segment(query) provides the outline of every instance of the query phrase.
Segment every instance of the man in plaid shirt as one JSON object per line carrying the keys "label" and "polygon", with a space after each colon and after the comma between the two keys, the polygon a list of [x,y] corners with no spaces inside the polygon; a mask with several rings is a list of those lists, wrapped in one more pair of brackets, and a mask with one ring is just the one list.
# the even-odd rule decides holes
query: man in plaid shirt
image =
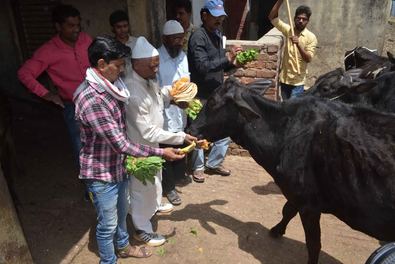
{"label": "man in plaid shirt", "polygon": [[[152,155],[161,156],[168,160],[182,159],[185,155],[179,155],[174,148],[156,148],[134,143],[128,140],[125,133],[124,104],[129,99],[129,93],[119,76],[124,69],[125,58],[130,55],[130,48],[110,37],[97,37],[92,43],[88,50],[89,61],[92,67],[87,69],[85,81],[78,88],[74,95],[74,100],[76,107],[75,117],[80,124],[82,147],[80,154],[80,162],[81,166],[79,178],[85,181],[90,193],[98,215],[98,221],[96,232],[101,264],[110,264],[116,263],[116,252],[119,257],[149,257],[152,253],[147,247],[130,246],[126,225],[127,208],[126,193],[128,182],[123,163],[125,154],[136,156],[148,156]],[[114,249],[114,241],[117,250]]]}

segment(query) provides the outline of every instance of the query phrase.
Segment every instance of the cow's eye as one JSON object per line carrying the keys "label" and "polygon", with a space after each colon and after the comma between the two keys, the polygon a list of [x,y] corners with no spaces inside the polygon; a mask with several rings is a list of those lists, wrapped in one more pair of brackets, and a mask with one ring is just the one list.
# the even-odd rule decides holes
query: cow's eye
{"label": "cow's eye", "polygon": [[329,93],[330,87],[326,85],[322,87],[323,92],[327,93],[328,91]]}

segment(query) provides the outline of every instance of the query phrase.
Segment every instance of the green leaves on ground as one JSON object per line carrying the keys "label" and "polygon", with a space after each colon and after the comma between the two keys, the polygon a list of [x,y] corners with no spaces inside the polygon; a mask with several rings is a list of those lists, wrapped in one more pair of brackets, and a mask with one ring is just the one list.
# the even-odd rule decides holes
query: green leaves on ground
{"label": "green leaves on ground", "polygon": [[238,63],[243,65],[251,61],[253,61],[257,59],[258,57],[259,51],[255,49],[247,49],[247,50],[240,52],[237,54],[236,59]]}
{"label": "green leaves on ground", "polygon": [[203,106],[199,99],[193,99],[189,104],[188,108],[185,109],[186,114],[193,120],[195,120],[198,114],[202,108]]}
{"label": "green leaves on ground", "polygon": [[155,180],[154,177],[162,168],[165,160],[158,156],[142,157],[137,158],[131,156],[127,156],[125,161],[125,165],[128,175],[132,175],[142,182],[145,185],[147,185],[147,181],[151,182],[153,185]]}
{"label": "green leaves on ground", "polygon": [[198,234],[198,232],[196,228],[192,227],[190,229],[190,233],[194,235],[195,236],[199,235]]}
{"label": "green leaves on ground", "polygon": [[164,256],[166,252],[166,249],[162,246],[158,248],[157,247],[156,254],[159,256]]}

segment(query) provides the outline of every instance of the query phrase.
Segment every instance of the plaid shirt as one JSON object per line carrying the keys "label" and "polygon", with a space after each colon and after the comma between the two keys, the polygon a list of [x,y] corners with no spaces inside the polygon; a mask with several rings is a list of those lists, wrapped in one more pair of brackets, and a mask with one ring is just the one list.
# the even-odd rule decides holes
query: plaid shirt
{"label": "plaid shirt", "polygon": [[96,84],[85,81],[80,85],[84,85],[83,90],[76,98],[75,101],[76,108],[75,112],[76,120],[80,123],[82,147],[80,154],[80,179],[91,179],[109,182],[118,182],[123,180],[126,174],[123,162],[126,154],[134,156],[146,156],[153,155],[162,156],[164,150],[130,142],[126,137],[124,114],[125,111],[123,103],[117,100],[107,92]]}

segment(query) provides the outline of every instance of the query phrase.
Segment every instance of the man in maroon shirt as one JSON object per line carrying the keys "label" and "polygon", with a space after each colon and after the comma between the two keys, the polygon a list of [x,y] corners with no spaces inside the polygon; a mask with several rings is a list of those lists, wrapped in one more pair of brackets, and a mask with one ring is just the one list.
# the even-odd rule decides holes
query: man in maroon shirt
{"label": "man in maroon shirt", "polygon": [[[74,91],[84,79],[86,70],[89,66],[87,49],[92,41],[90,36],[81,31],[80,20],[81,22],[80,13],[77,9],[70,5],[59,5],[53,11],[52,17],[57,33],[54,37],[37,49],[31,58],[26,61],[18,71],[18,78],[30,91],[38,96],[63,108],[64,117],[71,139],[75,158],[78,163],[79,152],[81,147],[79,129],[74,119],[74,105],[72,101]],[[45,70],[59,93],[48,91],[42,84],[37,81],[37,77],[41,75]]]}

